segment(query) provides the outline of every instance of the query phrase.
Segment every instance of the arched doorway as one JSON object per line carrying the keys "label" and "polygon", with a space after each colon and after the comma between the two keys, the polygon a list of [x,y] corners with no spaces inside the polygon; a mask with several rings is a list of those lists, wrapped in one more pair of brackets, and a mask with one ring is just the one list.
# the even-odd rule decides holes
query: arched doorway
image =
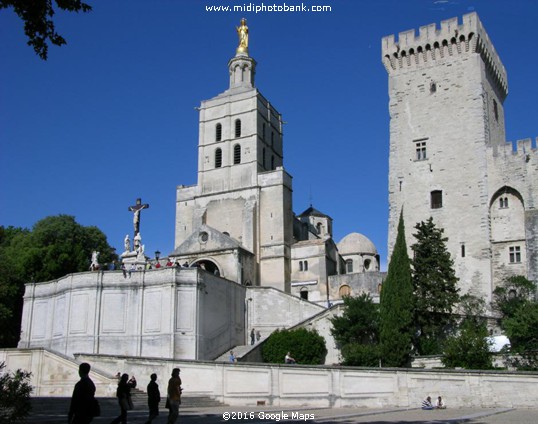
{"label": "arched doorway", "polygon": [[207,259],[199,259],[201,260],[196,260],[192,265],[191,263],[191,267],[198,267],[210,273],[215,275],[222,276],[222,273],[220,269],[216,263],[211,260]]}

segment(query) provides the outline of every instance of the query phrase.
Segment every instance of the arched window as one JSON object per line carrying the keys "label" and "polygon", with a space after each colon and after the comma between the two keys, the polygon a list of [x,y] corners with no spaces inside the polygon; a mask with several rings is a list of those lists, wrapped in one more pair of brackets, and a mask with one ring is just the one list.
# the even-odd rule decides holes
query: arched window
{"label": "arched window", "polygon": [[347,259],[346,262],[346,272],[349,273],[353,273],[353,260],[351,259]]}
{"label": "arched window", "polygon": [[241,137],[241,120],[237,119],[236,121],[235,119],[235,138],[237,138]]}
{"label": "arched window", "polygon": [[308,300],[308,288],[306,287],[302,287],[300,290],[300,298],[306,300]]}
{"label": "arched window", "polygon": [[303,261],[299,261],[299,270],[302,271],[303,271]]}
{"label": "arched window", "polygon": [[222,125],[219,123],[217,123],[216,126],[215,141],[219,142],[220,141],[222,140]]}
{"label": "arched window", "polygon": [[322,234],[323,228],[323,227],[322,223],[318,222],[316,225],[316,229],[318,234]]}
{"label": "arched window", "polygon": [[241,148],[239,144],[235,144],[237,145],[234,145],[234,164],[240,164],[241,162]]}
{"label": "arched window", "polygon": [[304,261],[304,271],[308,271],[308,261]]}
{"label": "arched window", "polygon": [[265,141],[266,135],[266,125],[264,122],[262,125],[262,140]]}
{"label": "arched window", "polygon": [[275,146],[274,145],[274,132],[271,132],[271,147]]}
{"label": "arched window", "polygon": [[220,168],[222,165],[222,150],[219,148],[218,147],[215,151],[215,168]]}
{"label": "arched window", "polygon": [[266,153],[265,146],[262,150],[262,165],[264,169],[266,165]]}
{"label": "arched window", "polygon": [[366,271],[370,270],[371,264],[372,266],[372,261],[370,259],[366,259],[364,262],[364,267]]}
{"label": "arched window", "polygon": [[274,154],[271,158],[271,170],[274,170],[275,168],[275,161]]}

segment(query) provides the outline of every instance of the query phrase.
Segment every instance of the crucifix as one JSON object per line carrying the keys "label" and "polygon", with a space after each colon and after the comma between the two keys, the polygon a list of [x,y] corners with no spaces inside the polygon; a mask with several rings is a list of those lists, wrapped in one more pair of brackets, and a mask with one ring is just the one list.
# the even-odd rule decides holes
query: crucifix
{"label": "crucifix", "polygon": [[133,218],[134,234],[135,238],[138,233],[139,235],[140,225],[140,216],[141,210],[149,208],[149,204],[142,204],[141,199],[142,198],[137,198],[136,200],[136,204],[128,207],[129,212],[130,211],[134,213]]}

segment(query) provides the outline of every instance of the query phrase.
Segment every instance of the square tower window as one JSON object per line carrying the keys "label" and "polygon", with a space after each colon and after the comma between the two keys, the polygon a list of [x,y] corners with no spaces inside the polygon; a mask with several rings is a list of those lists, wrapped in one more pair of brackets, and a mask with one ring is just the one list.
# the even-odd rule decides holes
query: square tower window
{"label": "square tower window", "polygon": [[426,142],[417,142],[415,143],[416,153],[416,160],[423,160],[427,159],[426,148]]}
{"label": "square tower window", "polygon": [[434,209],[438,209],[443,207],[443,200],[442,191],[440,190],[433,190],[435,191],[431,191],[430,195],[431,199],[431,208]]}
{"label": "square tower window", "polygon": [[510,263],[521,263],[521,247],[519,246],[512,246],[510,247],[509,248],[509,259]]}

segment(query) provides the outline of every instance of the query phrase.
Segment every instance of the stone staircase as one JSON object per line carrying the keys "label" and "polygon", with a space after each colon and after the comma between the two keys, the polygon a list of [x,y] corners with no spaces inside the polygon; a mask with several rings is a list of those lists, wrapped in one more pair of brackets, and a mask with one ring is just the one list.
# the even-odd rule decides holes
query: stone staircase
{"label": "stone staircase", "polygon": [[236,346],[233,348],[227,351],[215,359],[216,362],[229,362],[229,360],[230,350],[234,350],[233,351],[238,361],[240,361],[243,356],[249,352],[258,345],[256,344],[254,345],[240,345]]}

